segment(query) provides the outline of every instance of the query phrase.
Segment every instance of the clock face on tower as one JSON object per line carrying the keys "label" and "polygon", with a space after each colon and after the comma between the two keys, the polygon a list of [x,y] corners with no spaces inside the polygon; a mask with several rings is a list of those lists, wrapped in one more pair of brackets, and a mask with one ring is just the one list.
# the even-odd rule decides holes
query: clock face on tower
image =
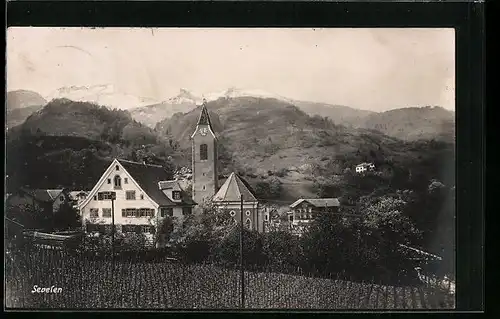
{"label": "clock face on tower", "polygon": [[200,130],[200,134],[203,136],[206,136],[208,132],[207,128],[201,128]]}

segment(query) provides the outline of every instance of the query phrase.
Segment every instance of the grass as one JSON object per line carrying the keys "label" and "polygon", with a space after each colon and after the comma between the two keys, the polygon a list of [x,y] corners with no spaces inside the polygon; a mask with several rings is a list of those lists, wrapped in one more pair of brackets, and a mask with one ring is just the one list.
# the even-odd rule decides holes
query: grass
{"label": "grass", "polygon": [[[214,265],[193,264],[189,265],[164,261],[154,262],[137,262],[132,259],[125,261],[115,261],[114,268],[110,260],[93,260],[79,256],[58,256],[36,252],[29,254],[28,258],[7,260],[6,267],[6,307],[11,308],[94,309],[98,308],[141,309],[235,309],[240,307],[241,289],[239,271]],[[337,278],[328,279],[278,273],[245,271],[245,308],[250,309],[431,309],[454,308],[453,297],[431,288],[419,287],[398,287],[378,285],[374,283],[358,283]],[[55,286],[63,289],[61,294],[30,294],[34,285],[45,287]]]}

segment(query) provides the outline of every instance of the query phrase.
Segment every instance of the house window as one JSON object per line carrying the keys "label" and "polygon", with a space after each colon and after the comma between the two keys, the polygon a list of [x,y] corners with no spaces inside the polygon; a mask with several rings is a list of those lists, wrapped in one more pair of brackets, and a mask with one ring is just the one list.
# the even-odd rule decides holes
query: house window
{"label": "house window", "polygon": [[119,169],[119,165],[116,165],[115,167],[118,172]]}
{"label": "house window", "polygon": [[265,214],[264,217],[265,221],[268,221],[269,219],[269,215]]}
{"label": "house window", "polygon": [[60,196],[60,201],[64,201],[64,196]]}
{"label": "house window", "polygon": [[153,233],[153,227],[148,225],[142,225],[141,229],[143,233]]}
{"label": "house window", "polygon": [[312,207],[309,208],[309,213],[313,212],[312,211]]}
{"label": "house window", "polygon": [[136,227],[134,226],[136,225],[122,225],[122,232],[127,233],[131,232],[135,232]]}
{"label": "house window", "polygon": [[94,201],[97,201],[97,195],[94,195],[93,197]]}
{"label": "house window", "polygon": [[122,217],[154,217],[154,209],[144,208],[136,209],[138,208],[125,208],[127,209],[122,209]]}
{"label": "house window", "polygon": [[103,217],[111,217],[111,209],[109,208],[104,208],[102,209]]}
{"label": "house window", "polygon": [[248,218],[247,217],[245,224],[248,229],[251,229],[251,220]]}
{"label": "house window", "polygon": [[200,160],[208,160],[208,148],[207,144],[201,144],[200,147]]}
{"label": "house window", "polygon": [[134,208],[125,208],[127,209],[122,209],[122,216],[125,217],[136,217],[136,209]]}
{"label": "house window", "polygon": [[191,213],[191,207],[183,207],[182,210],[182,214],[185,215],[190,215]]}
{"label": "house window", "polygon": [[111,180],[109,177],[107,180],[107,184],[111,184]]}
{"label": "house window", "polygon": [[230,211],[230,215],[234,217],[236,215],[235,211]]}
{"label": "house window", "polygon": [[136,195],[135,191],[126,191],[126,200],[134,200],[136,199]]}
{"label": "house window", "polygon": [[90,217],[93,218],[97,218],[99,217],[98,210],[99,212],[98,208],[91,208],[90,211]]}
{"label": "house window", "polygon": [[289,215],[289,221],[292,222],[293,222],[293,215]]}
{"label": "house window", "polygon": [[115,189],[120,188],[121,188],[121,180],[120,176],[116,175],[114,178],[114,185]]}
{"label": "house window", "polygon": [[146,214],[147,217],[154,217],[155,210],[153,209],[147,209]]}
{"label": "house window", "polygon": [[144,200],[144,195],[142,193],[140,196],[141,201],[142,200]]}
{"label": "house window", "polygon": [[180,192],[181,191],[173,191],[173,199],[175,200],[179,200],[181,199]]}
{"label": "house window", "polygon": [[98,192],[97,197],[98,200],[100,201],[104,200],[108,200],[112,199],[111,194],[107,192]]}
{"label": "house window", "polygon": [[246,216],[250,216],[250,211],[246,211]]}
{"label": "house window", "polygon": [[173,208],[163,207],[161,208],[160,209],[160,216],[163,217],[169,216],[173,216]]}
{"label": "house window", "polygon": [[206,186],[204,184],[202,188],[204,190],[206,190]]}
{"label": "house window", "polygon": [[127,184],[128,184],[128,178],[124,178],[124,183]]}

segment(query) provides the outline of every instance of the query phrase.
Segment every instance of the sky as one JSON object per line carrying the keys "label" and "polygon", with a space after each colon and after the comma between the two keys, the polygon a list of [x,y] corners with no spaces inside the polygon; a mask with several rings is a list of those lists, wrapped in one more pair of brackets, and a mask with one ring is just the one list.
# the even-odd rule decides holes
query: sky
{"label": "sky", "polygon": [[116,91],[161,101],[176,95],[183,88],[199,93],[220,92],[231,87],[262,90],[293,99],[322,102],[375,111],[383,111],[395,108],[433,105],[455,110],[455,35],[453,29],[412,29],[408,28],[388,29],[379,28],[363,29],[328,28],[323,29],[281,28],[95,28],[46,28],[20,27],[7,29],[7,90],[27,89],[35,91],[45,97],[62,87],[111,84]]}

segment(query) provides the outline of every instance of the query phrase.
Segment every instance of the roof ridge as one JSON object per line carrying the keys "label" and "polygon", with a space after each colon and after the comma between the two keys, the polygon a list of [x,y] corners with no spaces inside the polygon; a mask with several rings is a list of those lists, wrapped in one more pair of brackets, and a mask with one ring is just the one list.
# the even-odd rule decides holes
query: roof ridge
{"label": "roof ridge", "polygon": [[46,190],[45,190],[51,199],[54,200],[54,198],[51,193],[49,189],[48,189]]}
{"label": "roof ridge", "polygon": [[132,161],[124,159],[117,159],[119,158],[115,159],[120,162],[121,161],[133,164],[141,165],[163,168],[163,166],[155,164],[145,163],[145,162],[143,163]]}
{"label": "roof ridge", "polygon": [[[235,175],[236,179],[236,183],[237,189],[239,193],[239,195],[240,199],[243,195],[241,191],[240,187],[245,187],[249,191],[245,184],[238,175]],[[239,182],[243,185],[239,185],[238,183]]]}
{"label": "roof ridge", "polygon": [[226,181],[227,182],[227,186],[225,190],[224,195],[222,198],[226,198],[228,190],[229,190],[230,181],[231,177],[235,175],[235,174],[236,173],[232,172]]}

